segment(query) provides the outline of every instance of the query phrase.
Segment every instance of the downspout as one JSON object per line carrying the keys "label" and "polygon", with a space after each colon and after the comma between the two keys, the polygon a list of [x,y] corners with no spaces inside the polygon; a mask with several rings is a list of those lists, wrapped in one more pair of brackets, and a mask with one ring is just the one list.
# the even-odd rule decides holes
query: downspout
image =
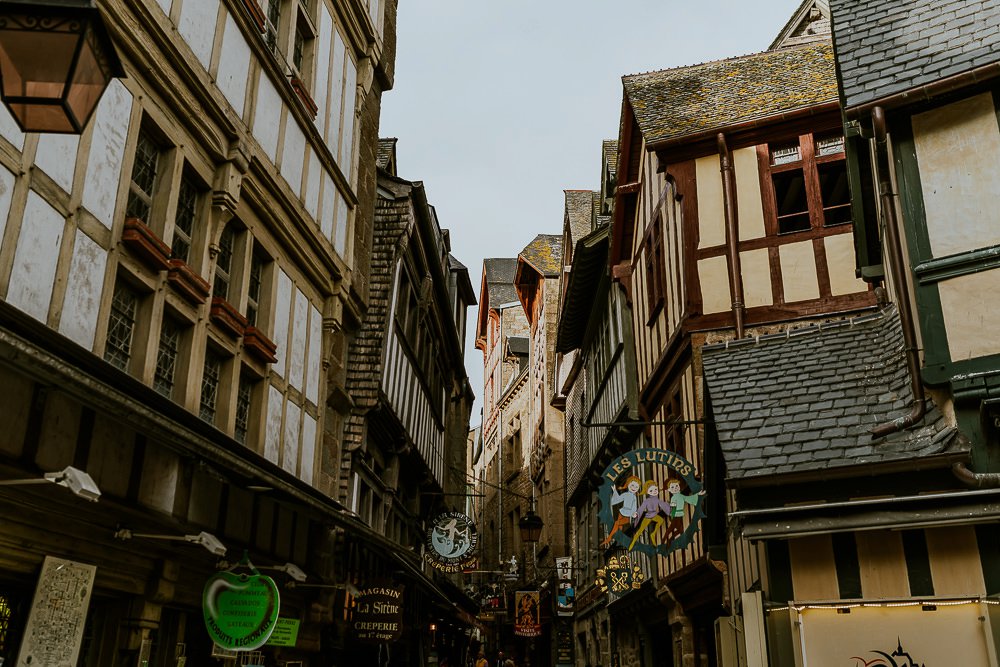
{"label": "downspout", "polygon": [[976,473],[972,471],[963,463],[957,462],[952,465],[952,471],[955,477],[967,486],[971,488],[981,489],[982,488],[996,488],[1000,487],[1000,473]]}
{"label": "downspout", "polygon": [[729,283],[737,339],[744,338],[744,300],[741,265],[739,251],[738,207],[735,200],[736,191],[732,161],[724,133],[718,133],[717,140],[723,189]]}
{"label": "downspout", "polygon": [[904,268],[905,264],[895,210],[895,195],[891,181],[885,113],[882,107],[876,106],[872,111],[875,140],[875,172],[881,200],[890,271],[897,294],[897,305],[901,323],[913,400],[910,413],[876,426],[872,430],[872,439],[878,439],[909,427],[920,421],[926,413],[924,388],[920,376],[920,364],[908,284]]}

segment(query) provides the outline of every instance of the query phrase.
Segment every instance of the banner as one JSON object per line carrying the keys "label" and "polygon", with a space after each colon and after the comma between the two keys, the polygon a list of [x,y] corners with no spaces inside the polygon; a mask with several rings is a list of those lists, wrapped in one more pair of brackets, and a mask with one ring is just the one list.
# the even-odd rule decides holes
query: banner
{"label": "banner", "polygon": [[608,535],[600,546],[607,549],[613,544],[651,556],[665,555],[689,545],[700,526],[701,519],[705,517],[704,504],[705,492],[700,481],[694,477],[694,465],[678,454],[668,450],[647,448],[634,450],[614,459],[602,475],[602,485],[599,489],[600,510],[598,517]]}
{"label": "banner", "polygon": [[514,635],[524,637],[541,637],[539,591],[516,591],[515,596],[515,614]]}

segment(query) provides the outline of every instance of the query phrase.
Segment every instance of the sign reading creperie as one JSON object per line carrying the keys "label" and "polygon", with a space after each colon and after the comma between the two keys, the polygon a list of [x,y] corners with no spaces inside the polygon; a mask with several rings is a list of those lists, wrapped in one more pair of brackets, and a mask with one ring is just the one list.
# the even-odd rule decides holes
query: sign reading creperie
{"label": "sign reading creperie", "polygon": [[360,591],[355,597],[351,628],[357,641],[377,643],[389,643],[398,640],[402,634],[403,601],[401,588],[374,586]]}

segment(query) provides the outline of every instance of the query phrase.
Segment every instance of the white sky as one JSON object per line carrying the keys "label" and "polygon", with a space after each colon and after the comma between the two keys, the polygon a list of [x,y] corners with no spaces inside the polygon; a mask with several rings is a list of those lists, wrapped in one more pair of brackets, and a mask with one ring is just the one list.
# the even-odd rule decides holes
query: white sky
{"label": "white sky", "polygon": [[[399,0],[395,87],[383,96],[380,137],[396,137],[399,176],[423,182],[443,228],[451,229],[452,253],[467,266],[478,297],[484,257],[513,257],[539,233],[562,234],[564,190],[599,187],[601,140],[617,138],[622,98],[621,76],[751,53],[766,49],[799,5],[798,0],[497,0]],[[483,354],[472,346],[476,308],[470,310],[465,364],[477,398],[470,423],[479,425],[483,379]]]}

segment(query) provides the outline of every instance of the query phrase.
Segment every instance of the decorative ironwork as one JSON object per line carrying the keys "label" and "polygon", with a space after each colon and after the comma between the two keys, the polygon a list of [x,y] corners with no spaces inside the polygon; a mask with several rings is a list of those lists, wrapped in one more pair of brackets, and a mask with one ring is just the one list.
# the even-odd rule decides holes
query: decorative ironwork
{"label": "decorative ironwork", "polygon": [[134,291],[121,282],[115,284],[105,350],[105,360],[123,370],[127,370],[131,355],[132,339],[135,325],[138,296]]}
{"label": "decorative ironwork", "polygon": [[162,321],[156,366],[153,384],[155,390],[167,397],[171,396],[174,383],[176,361],[178,356],[181,328],[177,322],[169,317],[165,317]]}

